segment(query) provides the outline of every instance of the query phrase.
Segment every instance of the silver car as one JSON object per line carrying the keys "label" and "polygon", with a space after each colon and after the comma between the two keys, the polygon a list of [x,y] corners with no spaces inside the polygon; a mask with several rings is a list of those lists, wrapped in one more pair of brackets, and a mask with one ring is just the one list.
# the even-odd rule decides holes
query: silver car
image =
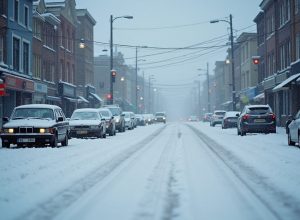
{"label": "silver car", "polygon": [[299,110],[295,117],[291,120],[287,122],[289,123],[287,128],[288,140],[288,145],[293,146],[294,146],[297,142],[299,147],[300,145],[300,110]]}

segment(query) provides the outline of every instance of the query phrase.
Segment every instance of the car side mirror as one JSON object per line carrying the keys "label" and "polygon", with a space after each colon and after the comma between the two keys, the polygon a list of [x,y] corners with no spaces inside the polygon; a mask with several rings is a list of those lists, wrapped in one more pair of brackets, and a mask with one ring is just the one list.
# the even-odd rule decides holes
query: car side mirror
{"label": "car side mirror", "polygon": [[111,119],[114,119],[114,116],[112,116]]}
{"label": "car side mirror", "polygon": [[3,119],[3,123],[7,123],[9,120],[9,118],[7,117],[3,117],[2,121]]}
{"label": "car side mirror", "polygon": [[235,115],[238,117],[241,115],[239,113]]}
{"label": "car side mirror", "polygon": [[121,116],[124,117],[125,117],[125,114],[122,113]]}
{"label": "car side mirror", "polygon": [[106,121],[105,118],[101,118],[102,123],[104,121]]}
{"label": "car side mirror", "polygon": [[64,121],[64,118],[60,116],[60,117],[57,118],[57,122],[61,122]]}

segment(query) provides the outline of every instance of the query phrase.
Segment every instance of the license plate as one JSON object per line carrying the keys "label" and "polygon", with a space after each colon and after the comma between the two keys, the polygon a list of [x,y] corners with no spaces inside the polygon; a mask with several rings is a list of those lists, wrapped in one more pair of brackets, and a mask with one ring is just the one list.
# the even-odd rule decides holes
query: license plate
{"label": "license plate", "polygon": [[265,122],[267,120],[263,119],[254,119],[254,122],[261,123]]}
{"label": "license plate", "polygon": [[35,138],[19,138],[18,141],[18,143],[34,143],[35,142]]}
{"label": "license plate", "polygon": [[87,131],[77,131],[77,134],[87,134]]}

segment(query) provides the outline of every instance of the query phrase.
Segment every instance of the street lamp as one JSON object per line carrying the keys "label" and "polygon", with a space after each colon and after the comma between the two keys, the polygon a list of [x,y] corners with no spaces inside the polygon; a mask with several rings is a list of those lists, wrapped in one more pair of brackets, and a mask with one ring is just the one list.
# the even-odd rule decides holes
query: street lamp
{"label": "street lamp", "polygon": [[233,111],[237,110],[236,109],[235,91],[235,82],[234,65],[234,56],[233,39],[232,15],[230,13],[229,20],[230,21],[226,20],[219,19],[213,20],[211,20],[210,23],[226,22],[227,23],[230,25],[230,32],[231,50],[231,59],[232,77],[232,97]]}
{"label": "street lamp", "polygon": [[138,47],[136,47],[136,61],[135,65],[136,63],[135,70],[136,70],[135,73],[135,99],[136,113],[140,113],[138,111],[138,89],[139,91],[138,84],[138,61],[145,61],[147,60],[143,59],[138,60]]}
{"label": "street lamp", "polygon": [[110,89],[111,99],[110,104],[113,104],[113,97],[114,99],[113,92],[113,77],[111,73],[111,72],[113,69],[113,23],[115,20],[120,18],[133,19],[133,16],[128,16],[130,15],[114,17],[113,16],[112,14],[110,17]]}
{"label": "street lamp", "polygon": [[[207,83],[207,112],[210,112],[210,92],[209,83],[210,85],[209,78],[209,65],[207,62],[207,69],[202,69],[200,68],[197,70],[202,71],[206,71]],[[203,74],[198,74],[199,76],[201,75],[205,75]]]}

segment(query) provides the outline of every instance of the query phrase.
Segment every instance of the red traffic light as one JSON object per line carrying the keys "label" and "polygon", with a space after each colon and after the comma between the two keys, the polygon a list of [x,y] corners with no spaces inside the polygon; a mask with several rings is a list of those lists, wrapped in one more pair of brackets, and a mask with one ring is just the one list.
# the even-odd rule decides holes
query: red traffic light
{"label": "red traffic light", "polygon": [[112,77],[116,77],[117,73],[116,70],[112,70],[111,73]]}
{"label": "red traffic light", "polygon": [[106,95],[107,100],[110,100],[112,97],[110,93]]}
{"label": "red traffic light", "polygon": [[260,57],[258,56],[253,56],[252,59],[253,64],[258,65],[260,62]]}

